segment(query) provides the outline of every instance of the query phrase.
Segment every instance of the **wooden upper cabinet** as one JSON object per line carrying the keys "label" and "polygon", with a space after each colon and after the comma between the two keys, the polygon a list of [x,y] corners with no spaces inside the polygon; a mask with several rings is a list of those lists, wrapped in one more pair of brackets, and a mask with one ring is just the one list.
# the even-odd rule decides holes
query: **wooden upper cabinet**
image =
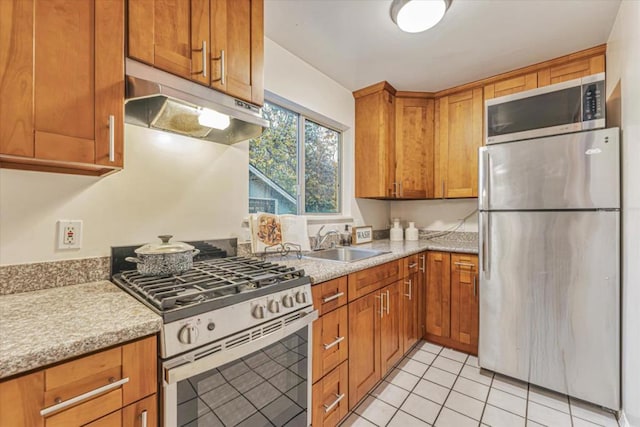
{"label": "wooden upper cabinet", "polygon": [[211,38],[212,86],[231,95],[255,104],[262,105],[264,89],[263,85],[264,47],[263,0],[211,0]]}
{"label": "wooden upper cabinet", "polygon": [[396,100],[395,131],[395,172],[396,198],[411,199],[419,199],[432,198],[434,193],[433,169],[434,153],[434,99],[419,97],[409,97],[397,96]]}
{"label": "wooden upper cabinet", "polygon": [[163,70],[208,86],[253,104],[262,105],[264,100],[264,23],[263,0],[128,0],[129,21],[128,30],[128,56]]}
{"label": "wooden upper cabinet", "polygon": [[440,337],[450,337],[450,303],[451,299],[450,276],[450,254],[442,252],[427,252],[427,267],[426,265],[427,272],[426,295],[426,333]]}
{"label": "wooden upper cabinet", "polygon": [[[196,68],[202,71],[202,58],[199,65],[192,64],[192,60],[198,56],[196,49],[201,49],[201,44],[198,36],[201,29],[199,20],[200,16],[204,16],[207,24],[202,42],[208,43],[209,39],[208,16],[208,2],[203,0],[128,0],[128,56],[155,66],[161,69],[186,78],[198,80]],[[192,26],[194,30],[194,36],[197,40],[192,48]],[[191,11],[192,6],[197,19],[193,19]]]}
{"label": "wooden upper cabinet", "polygon": [[78,2],[74,0],[17,0],[2,2],[0,34],[0,92],[2,122],[0,126],[0,160],[3,167],[99,175],[121,168],[123,164],[124,78],[124,3],[104,0]]}
{"label": "wooden upper cabinet", "polygon": [[451,338],[462,344],[470,346],[477,352],[479,328],[479,295],[478,272],[478,257],[474,255],[451,254]]}
{"label": "wooden upper cabinet", "polygon": [[490,84],[484,86],[484,100],[486,100],[508,95],[528,90],[537,88],[537,73],[534,72],[525,74]]}
{"label": "wooden upper cabinet", "polygon": [[542,69],[538,73],[538,87],[541,87],[579,78],[598,73],[605,72],[605,55],[602,53],[596,55],[550,66]]}
{"label": "wooden upper cabinet", "polygon": [[478,150],[483,144],[483,89],[479,87],[439,98],[436,103],[435,192],[435,197],[444,198],[460,198],[477,197],[477,162]]}
{"label": "wooden upper cabinet", "polygon": [[395,171],[392,167],[395,163],[395,148],[394,144],[395,120],[395,91],[386,81],[354,93],[355,98],[355,196],[363,198],[392,198],[394,193],[393,183],[395,179]]}

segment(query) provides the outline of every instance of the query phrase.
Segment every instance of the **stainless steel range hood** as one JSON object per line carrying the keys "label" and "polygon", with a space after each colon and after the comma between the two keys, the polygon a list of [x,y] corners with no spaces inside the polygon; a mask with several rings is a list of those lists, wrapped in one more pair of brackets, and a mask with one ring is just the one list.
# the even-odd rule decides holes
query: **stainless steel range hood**
{"label": "stainless steel range hood", "polygon": [[[126,63],[126,85],[125,122],[132,124],[194,137],[224,144],[232,144],[259,136],[265,128],[269,127],[269,123],[261,117],[259,108],[250,104],[188,80],[127,58]],[[221,124],[211,123],[211,117],[221,119]]]}

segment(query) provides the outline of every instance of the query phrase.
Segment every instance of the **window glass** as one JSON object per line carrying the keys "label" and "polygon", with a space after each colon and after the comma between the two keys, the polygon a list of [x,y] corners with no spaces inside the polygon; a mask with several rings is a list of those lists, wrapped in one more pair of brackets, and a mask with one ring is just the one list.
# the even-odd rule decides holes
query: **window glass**
{"label": "window glass", "polygon": [[340,149],[340,133],[308,120],[305,123],[305,213],[338,213],[340,189],[340,161],[339,157]]}

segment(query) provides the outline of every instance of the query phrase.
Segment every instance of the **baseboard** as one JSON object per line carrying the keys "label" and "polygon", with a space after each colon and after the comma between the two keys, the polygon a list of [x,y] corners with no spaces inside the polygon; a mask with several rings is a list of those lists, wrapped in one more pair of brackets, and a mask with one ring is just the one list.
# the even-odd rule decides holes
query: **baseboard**
{"label": "baseboard", "polygon": [[624,411],[623,412],[622,410],[621,415],[618,421],[620,427],[632,427],[630,423],[626,417]]}

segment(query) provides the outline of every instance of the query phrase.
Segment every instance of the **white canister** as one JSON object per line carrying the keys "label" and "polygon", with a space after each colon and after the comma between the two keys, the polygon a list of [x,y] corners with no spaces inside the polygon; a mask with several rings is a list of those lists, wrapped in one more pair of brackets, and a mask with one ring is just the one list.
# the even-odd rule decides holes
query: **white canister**
{"label": "white canister", "polygon": [[393,241],[403,241],[403,230],[400,225],[399,220],[400,219],[394,219],[393,221],[393,225],[390,230],[390,240]]}
{"label": "white canister", "polygon": [[415,223],[413,222],[409,222],[409,226],[406,228],[405,233],[405,237],[407,241],[417,241],[419,238],[419,230],[415,227]]}

